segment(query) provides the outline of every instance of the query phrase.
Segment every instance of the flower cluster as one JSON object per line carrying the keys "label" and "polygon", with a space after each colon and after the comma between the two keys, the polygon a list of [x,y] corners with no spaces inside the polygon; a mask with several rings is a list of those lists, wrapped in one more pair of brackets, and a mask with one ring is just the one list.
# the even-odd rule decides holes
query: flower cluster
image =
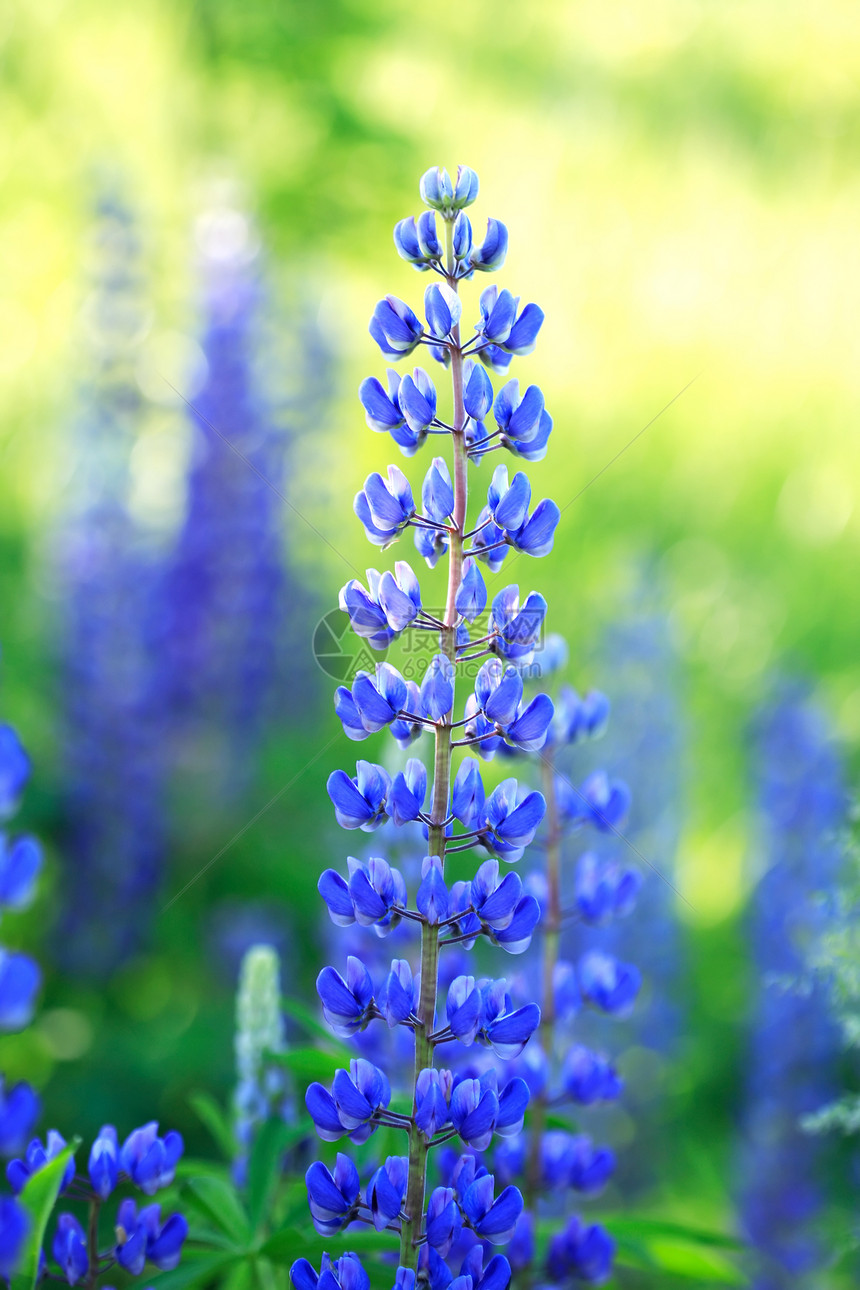
{"label": "flower cluster", "polygon": [[739,1174],[742,1223],[757,1256],[756,1285],[786,1287],[825,1268],[828,1252],[814,1225],[824,1200],[821,1187],[828,1144],[803,1132],[799,1120],[835,1094],[840,1045],[838,1031],[828,1013],[824,981],[804,982],[808,945],[825,930],[831,916],[826,898],[837,883],[840,865],[839,830],[844,823],[847,805],[841,763],[823,715],[798,686],[788,686],[757,718],[754,749],[761,824],[761,874],[752,896],[749,929],[754,962],[760,979],[754,999]]}
{"label": "flower cluster", "polygon": [[201,283],[203,326],[200,341],[206,373],[188,411],[191,423],[191,456],[181,525],[165,571],[161,611],[169,702],[186,752],[190,744],[226,797],[245,787],[254,749],[271,705],[287,621],[287,573],[281,523],[286,473],[287,437],[261,366],[264,291],[255,231],[244,212],[217,205],[200,216],[195,229]]}
{"label": "flower cluster", "polygon": [[[381,1126],[406,1134],[406,1153],[379,1161],[365,1183],[350,1157],[313,1164],[306,1175],[311,1213],[316,1229],[327,1237],[358,1221],[398,1234],[400,1260],[394,1283],[409,1290],[417,1274],[442,1290],[457,1268],[464,1283],[504,1290],[512,1272],[504,1255],[485,1260],[484,1246],[508,1243],[524,1207],[517,1182],[490,1171],[480,1158],[495,1139],[510,1143],[521,1131],[530,1094],[527,1080],[498,1066],[522,1055],[541,1020],[537,1002],[517,999],[514,981],[472,969],[466,956],[480,942],[519,956],[527,949],[540,917],[540,902],[508,866],[519,861],[545,817],[545,797],[512,778],[486,785],[479,757],[467,756],[454,768],[455,750],[471,749],[486,761],[503,748],[513,753],[537,750],[549,739],[555,709],[545,694],[525,702],[521,673],[540,646],[547,607],[542,595],[510,585],[490,597],[481,566],[495,573],[510,550],[539,557],[550,552],[560,512],[548,499],[533,506],[527,477],[498,467],[489,485],[485,506],[472,529],[468,523],[468,469],[496,450],[531,461],[544,456],[552,426],[540,389],[511,379],[495,392],[490,372],[506,373],[514,357],[532,352],[543,318],[541,309],[493,286],[482,291],[474,335],[462,338],[459,284],[503,264],[507,242],[505,226],[491,219],[483,242],[475,243],[466,210],[478,193],[477,176],[462,166],[454,180],[441,168],[425,174],[420,191],[429,210],[396,226],[397,252],[418,270],[438,277],[425,291],[423,321],[403,301],[388,295],[374,310],[369,329],[385,356],[397,360],[422,347],[451,375],[452,411],[443,412],[434,381],[422,367],[402,376],[390,370],[387,388],[372,377],[358,391],[370,428],[390,435],[407,459],[432,436],[450,440],[453,458],[433,457],[418,494],[397,465],[368,478],[353,507],[370,543],[384,549],[413,529],[417,551],[431,568],[447,555],[448,581],[444,612],[431,611],[408,561],[346,583],[339,601],[354,631],[373,650],[383,651],[405,633],[429,633],[439,643],[420,680],[407,679],[388,661],[359,673],[336,693],[335,706],[348,738],[360,742],[387,728],[398,746],[416,750],[399,770],[369,760],[331,774],[327,788],[341,827],[423,842],[423,858],[400,867],[378,854],[349,858],[346,874],[330,868],[318,883],[334,925],[395,937],[397,954],[388,962],[356,948],[342,970],[327,965],[317,979],[324,1015],[337,1035],[361,1043],[365,1054],[337,1072],[330,1086],[311,1084],[305,1102],[323,1141],[367,1142]],[[411,1035],[414,1071],[407,1111],[396,1109],[387,1066],[372,1058],[364,1034],[383,1024],[383,1032]],[[354,1255],[325,1258],[319,1274],[301,1259],[291,1271],[295,1286],[363,1285],[367,1277]],[[452,882],[445,869],[448,855],[477,849],[488,855],[471,877]],[[457,698],[458,673],[474,659],[484,660],[467,699]],[[600,808],[602,787],[597,784],[578,814]],[[432,779],[421,754],[425,737],[432,737]],[[420,934],[420,960],[412,958],[408,928]],[[445,1066],[436,1066],[436,1050],[444,1046]],[[609,988],[595,970],[595,990]]]}
{"label": "flower cluster", "polygon": [[131,212],[122,201],[110,196],[100,202],[94,233],[96,252],[87,306],[85,355],[88,373],[69,432],[73,461],[67,509],[56,537],[56,578],[62,615],[63,683],[62,843],[68,863],[62,872],[59,928],[51,940],[63,967],[98,977],[131,955],[146,937],[165,850],[165,761],[167,721],[163,689],[163,654],[157,638],[159,566],[132,504],[131,455],[147,411],[136,375],[149,325],[147,301],[143,288],[141,237]]}
{"label": "flower cluster", "polygon": [[234,1096],[234,1131],[237,1147],[234,1163],[234,1176],[240,1185],[245,1182],[249,1152],[258,1127],[272,1114],[284,1112],[286,1091],[283,1072],[271,1064],[270,1056],[281,1052],[285,1045],[284,1025],[280,1007],[280,964],[278,954],[270,945],[260,944],[250,948],[242,959],[236,1009],[235,1051],[238,1080]]}
{"label": "flower cluster", "polygon": [[[147,1262],[156,1268],[169,1271],[178,1265],[188,1226],[182,1214],[174,1213],[162,1221],[159,1203],[148,1204],[139,1209],[132,1197],[119,1201],[112,1239],[104,1250],[99,1248],[98,1225],[100,1209],[120,1183],[130,1183],[149,1198],[172,1183],[183,1148],[181,1136],[173,1131],[160,1138],[156,1121],[133,1131],[120,1147],[114,1126],[104,1125],[92,1145],[86,1175],[77,1175],[74,1157],[69,1157],[60,1186],[60,1195],[88,1203],[90,1214],[88,1233],[75,1215],[65,1212],[59,1213],[51,1247],[52,1256],[68,1285],[95,1285],[97,1279],[115,1266],[134,1276],[141,1274]],[[16,1196],[23,1190],[31,1177],[66,1150],[66,1141],[56,1130],[50,1130],[44,1142],[38,1138],[31,1140],[22,1158],[13,1159],[7,1167],[7,1178]]]}
{"label": "flower cluster", "polygon": [[[41,848],[37,840],[28,834],[10,837],[0,830],[0,913],[21,911],[31,903],[42,862]],[[22,1030],[31,1019],[41,978],[37,964],[26,954],[10,951],[0,946],[0,1031]],[[0,725],[0,824],[15,813],[30,774],[30,761],[14,729],[8,725]],[[14,1134],[3,1130],[3,1110],[12,1102],[11,1123],[16,1123],[23,1103],[22,1096],[13,1092],[0,1102],[0,1140],[15,1140]]]}
{"label": "flower cluster", "polygon": [[[133,1198],[120,1200],[112,1239],[107,1248],[99,1249],[99,1213],[119,1184],[130,1184],[149,1198],[173,1182],[184,1142],[176,1131],[159,1136],[157,1121],[134,1130],[120,1146],[114,1126],[103,1125],[91,1148],[86,1176],[78,1176],[72,1149],[55,1129],[26,1143],[39,1114],[39,1098],[28,1084],[21,1082],[7,1090],[0,1076],[0,1154],[11,1157],[5,1175],[13,1195],[0,1197],[0,1277],[8,1278],[19,1268],[28,1234],[40,1238],[38,1223],[47,1222],[46,1196],[40,1195],[35,1216],[28,1200],[31,1180],[55,1160],[63,1170],[58,1193],[89,1205],[88,1230],[72,1212],[59,1214],[51,1248],[54,1260],[68,1284],[95,1286],[102,1275],[116,1266],[135,1276],[142,1272],[147,1261],[160,1270],[176,1268],[188,1229],[184,1216],[174,1212],[163,1223],[158,1202],[138,1208]],[[23,836],[11,842],[0,837],[0,897],[5,908],[22,909],[32,898],[42,857],[36,840]],[[0,1007],[4,1029],[18,1029],[29,1021],[39,980],[38,968],[22,955],[5,955],[14,965],[0,980]],[[4,818],[14,811],[29,775],[30,764],[13,729],[0,725],[0,808]],[[44,1255],[38,1248],[40,1269],[44,1267]],[[17,959],[23,960],[23,967],[13,968]]]}
{"label": "flower cluster", "polygon": [[[407,560],[347,583],[339,599],[354,631],[372,650],[385,651],[405,633],[428,633],[439,642],[420,679],[408,678],[386,660],[338,688],[334,705],[348,737],[360,743],[387,728],[400,749],[415,751],[404,763],[358,761],[354,775],[337,769],[327,788],[340,826],[388,838],[405,856],[400,863],[375,853],[348,858],[347,873],[326,869],[318,885],[334,925],[350,931],[346,968],[324,967],[317,986],[328,1025],[362,1052],[327,1085],[311,1084],[305,1102],[322,1140],[368,1143],[381,1127],[406,1134],[408,1152],[375,1163],[365,1179],[348,1155],[312,1165],[306,1178],[316,1230],[327,1237],[359,1221],[398,1234],[400,1249],[394,1287],[412,1287],[416,1275],[440,1290],[455,1277],[505,1290],[513,1269],[536,1283],[607,1278],[614,1244],[605,1229],[570,1217],[538,1260],[534,1236],[543,1196],[569,1187],[587,1197],[602,1189],[614,1170],[614,1155],[584,1134],[548,1123],[566,1102],[585,1108],[617,1099],[623,1085],[609,1057],[566,1039],[565,1023],[585,1004],[610,1015],[625,1015],[640,989],[638,969],[593,946],[572,963],[558,954],[563,920],[599,927],[630,912],[640,886],[637,872],[586,851],[562,906],[560,838],[585,828],[616,835],[630,805],[626,785],[597,770],[576,786],[555,764],[556,751],[602,731],[609,711],[602,694],[526,695],[523,678],[537,656],[544,674],[561,658],[560,644],[544,637],[547,601],[512,584],[491,595],[484,577],[499,572],[510,553],[539,557],[551,552],[560,511],[548,498],[533,504],[526,474],[496,467],[472,528],[467,517],[468,468],[496,450],[532,461],[543,457],[553,425],[540,390],[511,378],[495,391],[491,373],[506,373],[513,358],[532,351],[544,316],[538,307],[493,286],[482,292],[474,335],[461,340],[460,283],[503,263],[508,233],[491,219],[484,242],[476,247],[465,209],[478,193],[475,173],[461,166],[455,181],[444,170],[429,171],[420,184],[427,211],[396,226],[396,250],[418,270],[438,275],[425,292],[423,321],[402,301],[389,295],[375,309],[369,329],[385,355],[397,360],[422,347],[452,374],[452,413],[443,412],[434,382],[426,370],[364,381],[358,392],[371,430],[389,434],[408,459],[433,435],[451,440],[453,461],[433,457],[418,493],[398,466],[368,477],[353,506],[369,541],[383,550],[413,529],[416,548],[431,569],[447,555],[448,585],[444,613],[432,611]],[[318,1275],[303,1259],[291,1271],[296,1288],[365,1285],[366,1274],[354,1254],[326,1258]],[[542,768],[542,793],[511,777],[485,785],[482,763],[534,756]],[[470,965],[469,952],[483,945],[526,956],[526,969],[499,979]],[[403,1049],[369,1037],[381,1031],[411,1038],[414,1073],[405,1110],[391,1085]],[[449,881],[447,857],[477,850],[488,854],[469,878]],[[512,868],[538,836],[547,868],[523,878]],[[461,665],[479,660],[469,692],[459,707],[456,687]],[[527,952],[537,931],[542,932],[539,972],[530,971]],[[410,958],[409,928],[421,933],[420,961]],[[431,780],[421,753],[425,736],[433,736]],[[366,928],[376,933],[363,951],[354,933]],[[508,1251],[485,1262],[488,1246],[508,1244]],[[381,955],[380,939],[395,941],[393,957]],[[470,751],[454,768],[454,749]],[[444,1067],[434,1060],[444,1044]]]}
{"label": "flower cluster", "polygon": [[[559,688],[545,742],[536,753],[547,810],[526,887],[539,903],[539,937],[524,961],[520,991],[539,994],[542,1022],[532,1044],[512,1066],[530,1087],[531,1111],[526,1132],[516,1141],[495,1148],[494,1171],[504,1179],[524,1176],[525,1205],[507,1254],[516,1275],[530,1283],[603,1282],[611,1273],[615,1244],[607,1229],[571,1213],[565,1192],[585,1201],[603,1191],[617,1166],[613,1150],[597,1144],[579,1127],[591,1109],[616,1101],[624,1085],[609,1055],[584,1043],[582,1032],[589,1033],[583,1008],[604,1019],[627,1016],[637,996],[641,980],[638,968],[602,948],[593,935],[631,913],[642,883],[638,871],[609,856],[598,855],[593,840],[572,864],[568,849],[588,829],[593,839],[616,840],[631,802],[626,786],[603,771],[593,771],[578,787],[566,772],[569,760],[607,727],[609,700],[596,690],[581,696],[567,684]],[[547,637],[539,662],[541,679],[562,668],[568,655],[563,640]],[[550,1246],[543,1266],[537,1253],[537,1222],[550,1220]],[[530,751],[506,747],[506,756],[522,757]]]}
{"label": "flower cluster", "polygon": [[[29,835],[8,836],[0,831],[0,911],[20,911],[32,902],[42,861],[41,849],[37,840]],[[0,945],[0,1032],[21,1030],[31,1021],[41,977],[38,965],[26,954],[7,950]],[[40,1106],[38,1095],[25,1080],[6,1088],[4,1076],[0,1075],[0,1155],[7,1157],[22,1149],[39,1116]],[[16,811],[30,775],[30,761],[15,730],[4,723],[0,728],[0,821],[5,823]],[[0,1277],[9,1277],[17,1265],[30,1225],[29,1213],[13,1197],[3,1196],[0,1200]]]}

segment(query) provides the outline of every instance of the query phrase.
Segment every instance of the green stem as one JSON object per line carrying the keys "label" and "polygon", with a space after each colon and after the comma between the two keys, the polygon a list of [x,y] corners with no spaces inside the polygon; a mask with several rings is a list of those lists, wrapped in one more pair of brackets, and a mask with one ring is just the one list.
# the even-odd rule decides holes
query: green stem
{"label": "green stem", "polygon": [[87,1236],[89,1267],[89,1274],[86,1282],[87,1286],[95,1286],[98,1278],[98,1265],[99,1261],[98,1238],[99,1215],[101,1206],[101,1200],[95,1196],[89,1203],[88,1216],[88,1229]]}
{"label": "green stem", "polygon": [[[459,328],[453,330],[452,375],[454,414],[452,435],[454,464],[454,507],[450,537],[447,597],[442,635],[444,652],[453,663],[456,656],[456,595],[462,580],[463,552],[468,497],[467,462],[464,432],[466,418],[463,396],[463,357],[460,349]],[[435,1052],[428,1038],[434,1027],[437,1001],[439,945],[439,927],[423,924],[421,943],[421,989],[417,1012],[420,1022],[415,1031],[414,1081],[416,1085],[420,1071],[433,1065]],[[401,1231],[400,1264],[406,1268],[417,1268],[419,1246],[415,1243],[420,1235],[425,1206],[427,1143],[414,1122],[410,1128],[408,1180]],[[437,726],[435,738],[434,779],[427,854],[440,856],[444,868],[446,844],[444,821],[447,816],[450,796],[453,706],[443,725]],[[453,224],[445,219],[447,283],[456,291],[457,283],[454,277]]]}
{"label": "green stem", "polygon": [[[542,758],[542,786],[547,805],[546,877],[547,881],[547,909],[543,926],[542,959],[541,1022],[537,1038],[547,1058],[551,1061],[554,1041],[555,1013],[554,975],[559,953],[561,914],[560,872],[561,866],[561,834],[554,780],[554,766],[550,754]],[[547,1095],[544,1091],[532,1100],[529,1121],[529,1153],[526,1172],[525,1202],[527,1207],[533,1207],[537,1201],[541,1180],[541,1142],[546,1125],[548,1106]]]}

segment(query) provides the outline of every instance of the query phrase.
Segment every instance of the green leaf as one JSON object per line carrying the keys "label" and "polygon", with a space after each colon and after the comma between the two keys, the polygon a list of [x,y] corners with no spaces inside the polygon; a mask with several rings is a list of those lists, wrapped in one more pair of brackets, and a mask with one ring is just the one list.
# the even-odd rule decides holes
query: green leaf
{"label": "green leaf", "polygon": [[282,1120],[270,1117],[260,1128],[256,1134],[250,1157],[248,1172],[247,1203],[252,1230],[257,1230],[266,1214],[273,1189],[279,1178],[284,1154],[288,1148],[308,1133],[304,1127],[292,1128]]}
{"label": "green leaf", "polygon": [[236,1143],[227,1118],[216,1100],[207,1092],[199,1091],[192,1094],[188,1099],[190,1105],[209,1132],[216,1144],[228,1160],[232,1159],[236,1149]]}
{"label": "green leaf", "polygon": [[[308,1229],[284,1228],[271,1236],[260,1248],[259,1254],[277,1264],[288,1267],[296,1258],[304,1257],[316,1263],[331,1244],[330,1239],[322,1238]],[[348,1237],[349,1249],[357,1253],[392,1250],[392,1233],[370,1230],[350,1232]]]}
{"label": "green leaf", "polygon": [[195,1245],[207,1247],[214,1250],[236,1253],[245,1253],[247,1243],[243,1242],[237,1243],[233,1238],[211,1227],[192,1222],[189,1226],[188,1235],[188,1240]]}
{"label": "green leaf", "polygon": [[247,1215],[233,1186],[216,1178],[209,1176],[191,1178],[185,1186],[185,1194],[219,1229],[244,1248],[249,1243],[251,1238],[251,1230]]}
{"label": "green leaf", "polygon": [[734,1236],[674,1221],[645,1217],[620,1215],[616,1216],[609,1215],[601,1218],[601,1222],[617,1237],[623,1236],[645,1238],[663,1237],[676,1238],[689,1243],[730,1250],[741,1251],[745,1248],[744,1243]]}
{"label": "green leaf", "polygon": [[316,1080],[323,1083],[330,1083],[337,1068],[343,1065],[348,1066],[350,1054],[329,1053],[314,1047],[298,1047],[285,1052],[271,1055],[267,1060],[290,1071],[308,1082]]}
{"label": "green leaf", "polygon": [[617,1265],[645,1271],[658,1271],[668,1276],[693,1280],[698,1286],[715,1285],[722,1287],[746,1286],[748,1280],[720,1247],[724,1246],[734,1251],[738,1246],[731,1237],[663,1220],[620,1216],[600,1220],[617,1240]]}
{"label": "green leaf", "polygon": [[229,1165],[200,1158],[184,1157],[176,1165],[176,1178],[183,1181],[195,1177],[212,1177],[224,1182],[231,1182],[231,1173]]}
{"label": "green leaf", "polygon": [[58,1196],[67,1164],[80,1143],[80,1138],[75,1138],[53,1159],[29,1178],[19,1197],[19,1201],[29,1214],[31,1225],[24,1245],[20,1266],[10,1282],[11,1290],[33,1290],[37,1280],[40,1254],[49,1220]]}
{"label": "green leaf", "polygon": [[234,1255],[218,1255],[206,1254],[198,1255],[194,1252],[185,1252],[179,1265],[175,1269],[152,1276],[147,1273],[147,1281],[152,1290],[186,1290],[200,1283],[211,1283],[214,1278],[225,1276],[242,1261]]}

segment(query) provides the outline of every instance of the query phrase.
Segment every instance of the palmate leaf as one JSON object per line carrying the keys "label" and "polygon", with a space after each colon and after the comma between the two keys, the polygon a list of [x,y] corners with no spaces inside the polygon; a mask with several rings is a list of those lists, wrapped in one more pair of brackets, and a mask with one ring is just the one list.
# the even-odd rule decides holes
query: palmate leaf
{"label": "palmate leaf", "polygon": [[350,1059],[355,1055],[347,1050],[343,1053],[331,1053],[315,1047],[296,1047],[282,1053],[272,1054],[266,1060],[288,1070],[305,1082],[317,1080],[323,1083],[330,1083],[338,1067],[348,1067]]}
{"label": "palmate leaf", "polygon": [[[309,1224],[301,1229],[292,1227],[281,1229],[261,1245],[260,1255],[281,1266],[290,1266],[295,1259],[303,1257],[318,1266],[321,1255],[332,1247],[331,1238],[324,1238],[316,1234]],[[342,1237],[343,1247],[357,1253],[390,1252],[396,1249],[396,1238],[389,1232],[378,1232],[370,1228],[360,1231],[351,1231]]]}
{"label": "palmate leaf", "polygon": [[282,1160],[285,1152],[308,1135],[309,1129],[304,1126],[290,1126],[280,1119],[270,1117],[256,1132],[248,1168],[247,1205],[252,1230],[256,1232],[266,1216],[274,1189],[280,1177]]}
{"label": "palmate leaf", "polygon": [[154,1290],[188,1290],[197,1285],[221,1284],[222,1279],[227,1277],[231,1271],[240,1265],[246,1256],[234,1254],[217,1254],[188,1251],[183,1253],[181,1262],[176,1268],[170,1271],[150,1275],[147,1268],[147,1285]]}
{"label": "palmate leaf", "polygon": [[80,1142],[80,1138],[75,1138],[53,1159],[29,1178],[19,1197],[19,1201],[29,1214],[30,1228],[26,1238],[19,1267],[10,1282],[10,1290],[33,1290],[37,1281],[40,1255],[47,1227],[61,1187],[63,1176],[69,1161]]}
{"label": "palmate leaf", "polygon": [[243,1250],[251,1243],[252,1231],[248,1216],[234,1187],[230,1184],[210,1176],[199,1176],[189,1180],[184,1186],[183,1197]]}
{"label": "palmate leaf", "polygon": [[215,1099],[207,1092],[199,1091],[192,1094],[188,1100],[190,1105],[209,1132],[216,1144],[227,1160],[232,1159],[236,1149],[236,1143],[226,1115]]}

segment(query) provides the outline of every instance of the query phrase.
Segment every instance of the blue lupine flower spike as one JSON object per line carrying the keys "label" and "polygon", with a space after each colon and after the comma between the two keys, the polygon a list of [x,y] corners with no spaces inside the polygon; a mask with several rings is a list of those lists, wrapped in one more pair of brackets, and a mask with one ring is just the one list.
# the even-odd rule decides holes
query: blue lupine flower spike
{"label": "blue lupine flower spike", "polygon": [[[553,424],[538,386],[492,377],[535,349],[543,312],[501,285],[483,289],[476,304],[461,299],[460,284],[504,265],[509,230],[495,217],[475,226],[466,211],[480,194],[476,173],[464,165],[455,172],[431,166],[419,182],[424,211],[401,218],[393,233],[397,255],[427,277],[421,308],[386,294],[374,309],[369,330],[385,356],[397,361],[422,347],[451,373],[451,398],[444,397],[423,368],[363,380],[358,394],[370,429],[389,435],[407,458],[420,451],[432,434],[443,450],[411,481],[396,465],[368,476],[353,506],[369,542],[383,550],[412,527],[417,552],[430,568],[447,564],[447,587],[425,596],[413,569],[403,561],[345,584],[338,600],[361,644],[382,655],[399,640],[398,660],[362,663],[335,691],[335,710],[349,740],[392,737],[404,750],[419,737],[435,746],[394,765],[382,754],[329,774],[327,789],[341,828],[406,837],[422,846],[420,870],[364,853],[322,873],[318,886],[332,925],[350,943],[344,971],[323,965],[316,984],[325,1020],[338,1037],[352,1039],[358,1055],[328,1082],[307,1088],[306,1107],[323,1141],[364,1143],[383,1125],[407,1135],[403,1150],[360,1171],[345,1152],[332,1167],[317,1160],[305,1175],[310,1213],[317,1232],[329,1238],[359,1220],[400,1241],[391,1269],[392,1290],[501,1290],[536,1258],[535,1188],[543,1185],[596,1193],[611,1173],[612,1154],[583,1134],[550,1129],[530,1155],[532,1177],[520,1179],[526,1157],[516,1157],[530,1096],[594,1104],[616,1096],[621,1083],[606,1059],[586,1052],[564,1065],[535,1044],[542,1011],[522,983],[542,973],[518,973],[513,981],[470,973],[466,956],[479,939],[513,957],[527,953],[546,910],[547,893],[533,877],[509,871],[543,828],[548,800],[522,778],[502,778],[486,791],[478,760],[553,750],[575,724],[597,729],[601,705],[556,714],[550,695],[525,691],[528,668],[542,654],[547,605],[541,593],[512,586],[489,591],[487,579],[512,551],[542,557],[551,553],[561,513],[550,498],[534,502],[525,472],[497,467],[476,516],[469,514],[469,468],[500,449],[525,462],[544,456]],[[639,985],[633,967],[591,956],[549,966],[551,1016],[567,1019],[584,1004],[623,1013]],[[628,804],[622,784],[597,772],[563,803],[552,799],[552,830],[615,829]],[[615,869],[583,867],[568,916],[598,925],[630,909],[636,880]],[[368,1290],[369,1278],[354,1254],[318,1265],[299,1258],[290,1271],[295,1290]],[[612,1256],[597,1234],[573,1250],[574,1230],[556,1256],[577,1268],[598,1268]],[[447,855],[477,850],[490,855],[452,882]],[[512,1257],[485,1258],[485,1246],[509,1243]],[[432,1147],[440,1176],[428,1187],[426,1157]],[[106,1142],[97,1163],[109,1182],[110,1153]],[[393,934],[396,956],[380,953],[381,939]],[[434,1065],[435,1049],[451,1056],[447,1069]],[[542,1285],[546,1271],[532,1266],[529,1280]],[[454,767],[454,749],[475,751]],[[453,1157],[454,1140],[468,1153]]]}

